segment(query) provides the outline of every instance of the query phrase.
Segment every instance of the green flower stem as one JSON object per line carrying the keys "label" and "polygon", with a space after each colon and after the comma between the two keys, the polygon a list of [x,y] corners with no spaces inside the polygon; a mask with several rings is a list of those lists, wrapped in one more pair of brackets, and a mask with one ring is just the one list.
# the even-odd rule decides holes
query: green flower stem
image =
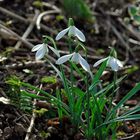
{"label": "green flower stem", "polygon": [[[74,82],[74,78],[73,69],[72,62],[70,62],[70,71],[71,69],[70,74],[71,87],[73,88]],[[72,52],[72,43],[71,45],[72,42],[70,36],[68,40],[69,49],[70,55]]]}
{"label": "green flower stem", "polygon": [[87,89],[87,137],[89,140],[90,134],[90,93],[88,87],[88,75],[87,77],[87,81],[86,85]]}
{"label": "green flower stem", "polygon": [[[49,60],[47,60],[50,63],[50,65],[52,65],[54,69],[56,70],[60,77],[62,81],[63,82],[64,88],[65,90],[67,95],[67,98],[68,98],[68,103],[70,104],[68,105],[69,106],[69,112],[71,116],[73,110],[73,103],[71,98],[71,93],[69,88],[68,82],[64,72],[64,68],[63,68],[63,65],[58,66],[60,67],[60,71],[59,70],[57,70],[57,68],[55,68],[55,66],[53,66],[53,64]],[[60,72],[60,71],[62,71]]]}
{"label": "green flower stem", "polygon": [[[86,73],[86,87],[87,101],[87,139],[90,140],[91,139],[90,136],[90,93],[89,88],[88,77],[88,73]],[[86,61],[87,59],[87,52],[86,54]]]}
{"label": "green flower stem", "polygon": [[68,100],[70,108],[70,111],[73,116],[73,101],[71,97],[71,92],[69,88],[68,83],[66,79],[63,67],[60,65],[60,69],[62,73],[63,81],[64,87],[66,92],[68,96]]}
{"label": "green flower stem", "polygon": [[116,93],[117,83],[116,85],[117,77],[117,72],[114,72],[113,81],[113,93],[111,95],[111,99],[109,103],[109,110],[108,108],[109,111],[106,118],[106,121],[108,121],[108,119],[110,116],[109,117],[110,111],[112,108],[112,103],[114,96]]}
{"label": "green flower stem", "polygon": [[[72,101],[72,118],[74,125],[76,123],[74,109],[75,101],[74,103],[75,97],[73,94],[74,78],[74,73],[73,72],[74,70],[72,64],[72,62],[70,62],[70,77],[71,87],[70,91],[71,95],[70,93],[71,96],[70,97]],[[70,55],[73,51],[72,48],[72,42],[71,37],[68,38],[68,43]]]}
{"label": "green flower stem", "polygon": [[[111,100],[112,103],[114,96],[116,96],[116,95],[118,91],[116,91],[116,90],[118,86],[116,83],[117,79],[117,72],[114,72],[113,83],[114,81],[113,92]],[[112,131],[112,137],[114,137],[116,133],[116,128],[117,124],[115,122],[111,128],[113,128]],[[113,117],[116,117],[116,115],[113,115]],[[111,108],[111,106],[109,110],[113,109]],[[109,130],[109,128],[106,129]],[[109,126],[108,125],[108,127],[109,127]]]}
{"label": "green flower stem", "polygon": [[116,95],[116,91],[117,85],[116,83],[117,79],[117,72],[114,72],[113,79],[113,95],[112,93],[110,102],[109,106],[110,105],[109,109],[110,111],[112,107],[112,103],[113,101],[114,95]]}
{"label": "green flower stem", "polygon": [[[92,96],[95,102],[97,109],[97,120],[98,122],[96,123],[101,124],[103,123],[101,111],[99,104],[95,95],[93,94]],[[100,139],[104,139],[103,133],[102,129],[98,131],[100,135]]]}

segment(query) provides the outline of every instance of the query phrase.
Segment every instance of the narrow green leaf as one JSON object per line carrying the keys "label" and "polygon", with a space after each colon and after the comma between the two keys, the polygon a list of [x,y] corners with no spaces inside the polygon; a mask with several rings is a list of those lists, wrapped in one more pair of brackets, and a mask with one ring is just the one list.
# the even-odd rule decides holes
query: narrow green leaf
{"label": "narrow green leaf", "polygon": [[140,114],[134,114],[132,115],[124,116],[118,117],[110,121],[111,122],[112,122],[115,121],[113,122],[121,121],[134,120],[139,120],[140,118]]}
{"label": "narrow green leaf", "polygon": [[107,60],[103,62],[99,69],[94,76],[92,84],[95,84],[98,80],[99,82],[101,75],[102,77],[102,74],[104,71],[106,67],[107,61]]}
{"label": "narrow green leaf", "polygon": [[21,90],[21,94],[28,96],[32,98],[45,100],[47,99],[49,99],[43,96],[39,96],[35,94],[30,93],[24,90]]}
{"label": "narrow green leaf", "polygon": [[[58,102],[58,114],[60,119],[62,119],[63,115],[62,108],[63,108],[61,104],[61,103]],[[61,98],[60,91],[58,90],[56,90],[56,96],[59,100],[63,100]]]}
{"label": "narrow green leaf", "polygon": [[140,111],[140,106],[136,106],[136,107],[128,111],[121,115],[122,116],[130,115]]}
{"label": "narrow green leaf", "polygon": [[85,95],[85,92],[84,92],[80,89],[77,87],[72,87],[72,91],[76,94],[74,95],[82,97]]}
{"label": "narrow green leaf", "polygon": [[49,98],[54,100],[54,104],[56,102],[60,102],[62,105],[67,111],[68,113],[69,111],[69,107],[64,103],[59,100],[55,97],[46,92],[45,91],[38,88],[28,83],[21,82],[21,84],[23,87],[27,87],[38,92],[40,92],[40,94],[42,94],[48,97],[49,97]]}
{"label": "narrow green leaf", "polygon": [[63,82],[64,82],[62,74],[56,67],[57,66],[53,65],[50,61],[50,64],[57,73]]}
{"label": "narrow green leaf", "polygon": [[75,63],[71,63],[71,64],[76,71],[82,78],[85,82],[86,84],[86,77],[85,76],[80,70]]}
{"label": "narrow green leaf", "polygon": [[109,117],[107,119],[108,121],[111,117],[113,113],[114,114],[117,109],[118,109],[129,99],[140,90],[140,83],[139,83],[129,92],[128,93],[128,94],[122,98],[120,102],[113,108],[109,114]]}
{"label": "narrow green leaf", "polygon": [[109,121],[105,122],[98,126],[94,129],[94,132],[98,131],[99,129],[105,125],[107,125],[113,123],[124,121],[133,120],[139,120],[140,118],[140,114],[135,114],[134,115],[124,116],[122,117],[118,117]]}
{"label": "narrow green leaf", "polygon": [[[105,92],[107,92],[111,89],[112,89],[114,85],[114,82],[112,82],[112,83],[108,85],[104,88],[99,91],[100,92],[95,93],[96,96],[100,96],[101,95]],[[115,83],[116,84],[118,85],[125,77],[126,79],[126,75],[124,75],[124,76],[118,79],[117,80]]]}

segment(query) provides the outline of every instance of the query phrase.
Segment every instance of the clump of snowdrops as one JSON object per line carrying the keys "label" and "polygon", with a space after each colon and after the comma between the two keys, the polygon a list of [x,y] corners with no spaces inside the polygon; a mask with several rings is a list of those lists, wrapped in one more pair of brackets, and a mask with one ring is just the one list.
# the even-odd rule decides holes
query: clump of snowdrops
{"label": "clump of snowdrops", "polygon": [[[137,83],[135,87],[130,91],[116,104],[114,102],[114,98],[118,92],[119,88],[119,84],[126,76],[118,77],[117,74],[123,66],[122,62],[117,58],[117,51],[113,48],[109,49],[111,50],[109,56],[98,61],[94,64],[89,64],[87,60],[87,51],[86,47],[84,43],[86,39],[85,35],[75,26],[73,21],[70,17],[68,27],[60,32],[58,34],[55,39],[57,41],[64,37],[67,37],[69,54],[61,56],[57,47],[54,40],[50,37],[46,36],[42,44],[39,44],[33,47],[32,50],[34,53],[36,50],[36,55],[35,57],[37,61],[43,58],[47,55],[50,55],[48,51],[52,51],[56,55],[57,59],[56,63],[54,64],[47,59],[48,63],[52,66],[61,80],[64,88],[64,93],[68,101],[66,104],[63,100],[61,89],[56,89],[56,96],[53,96],[46,92],[33,86],[26,83],[21,83],[27,87],[33,89],[38,92],[38,91],[46,97],[50,99],[49,101],[57,107],[60,120],[65,116],[69,117],[73,125],[75,126],[76,130],[80,130],[87,139],[97,138],[98,139],[108,139],[110,135],[111,139],[116,139],[116,133],[118,125],[118,122],[122,122],[128,120],[133,120],[140,119],[140,114],[136,113],[140,111],[140,107],[137,106],[130,110],[124,110],[124,103],[140,90],[140,83]],[[102,81],[100,80],[103,73],[109,66],[109,71],[114,74],[113,80],[109,82],[109,84],[105,86],[102,86]],[[77,86],[77,78],[75,75],[76,72],[83,82],[83,86],[86,89],[82,89]],[[68,78],[65,73],[68,72],[64,64],[68,64],[70,76]],[[91,68],[98,66],[96,73],[92,73]],[[119,110],[124,113],[119,114]],[[47,44],[51,43],[52,46]],[[79,53],[83,51],[83,54]]]}

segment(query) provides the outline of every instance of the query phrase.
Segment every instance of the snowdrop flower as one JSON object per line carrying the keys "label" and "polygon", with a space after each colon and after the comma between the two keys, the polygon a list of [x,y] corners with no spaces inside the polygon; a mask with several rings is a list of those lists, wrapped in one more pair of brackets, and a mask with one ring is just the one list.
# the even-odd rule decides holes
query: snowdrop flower
{"label": "snowdrop flower", "polygon": [[[42,59],[44,57],[46,53],[48,53],[49,52],[49,49],[51,49],[57,56],[60,57],[59,52],[55,49],[47,44],[45,44],[46,43],[39,44],[35,46],[32,48],[32,52],[35,52],[36,51],[36,56],[35,56],[36,60],[39,60]],[[48,49],[48,48],[50,48]]]}
{"label": "snowdrop flower", "polygon": [[79,63],[85,71],[89,72],[90,73],[91,73],[89,63],[88,65],[87,61],[83,58],[82,57],[79,53],[75,52],[74,53],[66,55],[63,56],[59,58],[56,62],[56,64],[60,65],[61,64],[65,63],[66,61],[71,60],[71,61],[76,63],[77,65]]}
{"label": "snowdrop flower", "polygon": [[110,66],[113,71],[118,71],[121,67],[122,69],[123,65],[120,60],[117,59],[111,56],[109,56],[109,57],[101,59],[102,60],[97,61],[94,65],[94,67],[98,66],[98,65],[107,60],[107,65],[109,68]]}
{"label": "snowdrop flower", "polygon": [[69,36],[76,36],[80,41],[85,42],[85,40],[86,40],[84,35],[78,28],[73,25],[72,25],[67,28],[58,33],[57,37],[56,35],[56,40],[58,40],[62,38],[67,32]]}

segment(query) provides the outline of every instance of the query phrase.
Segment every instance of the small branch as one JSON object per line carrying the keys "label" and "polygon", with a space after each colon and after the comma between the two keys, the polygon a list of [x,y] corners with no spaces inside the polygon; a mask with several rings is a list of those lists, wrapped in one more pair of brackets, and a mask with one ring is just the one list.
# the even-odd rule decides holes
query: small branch
{"label": "small branch", "polygon": [[[22,63],[16,64],[18,63],[14,63],[11,65],[5,65],[5,68],[8,69],[15,69],[28,68],[34,66],[39,67],[46,64],[44,63],[47,61],[29,61],[27,62]],[[1,69],[1,65],[0,67]]]}
{"label": "small branch", "polygon": [[19,20],[23,22],[28,23],[28,20],[10,11],[2,7],[0,7],[0,10],[1,12],[6,14]]}
{"label": "small branch", "polygon": [[[36,114],[33,110],[32,116],[29,127],[28,126],[27,133],[25,139],[25,140],[29,140],[30,135],[33,128],[36,116]],[[34,110],[35,109],[36,103],[37,102],[35,98],[33,104],[33,106]],[[40,90],[42,87],[42,83],[40,86]],[[39,95],[39,92],[36,94]]]}
{"label": "small branch", "polygon": [[98,0],[94,0],[94,2],[92,4],[93,11],[95,11],[96,8],[98,3]]}
{"label": "small branch", "polygon": [[120,41],[121,41],[122,45],[126,50],[126,58],[125,62],[127,62],[129,57],[128,55],[130,54],[127,52],[131,52],[129,53],[134,57],[135,56],[133,52],[130,48],[128,44],[126,43],[121,34],[122,33],[118,33],[120,32],[110,23],[112,22],[108,22],[108,23],[116,36],[117,36]]}
{"label": "small branch", "polygon": [[2,28],[9,32],[9,33],[18,39],[22,42],[29,48],[33,47],[33,45],[29,42],[21,37],[16,33],[8,28],[1,24],[0,23],[0,28]]}
{"label": "small branch", "polygon": [[40,24],[42,17],[49,14],[60,13],[60,11],[52,10],[48,11],[46,11],[40,14],[37,19],[36,23],[37,29],[40,29],[41,28]]}
{"label": "small branch", "polygon": [[[22,37],[22,39],[26,39],[33,29],[36,22],[37,18],[39,14],[39,11],[37,10],[34,17],[32,21],[26,30]],[[20,49],[19,48],[22,43],[21,41],[18,41],[15,46],[14,48],[16,49]]]}
{"label": "small branch", "polygon": [[140,33],[134,29],[131,25],[126,25],[122,19],[118,18],[119,23],[124,27],[126,28],[124,29],[126,29],[135,37],[140,41]]}
{"label": "small branch", "polygon": [[46,2],[42,2],[43,5],[50,8],[54,9],[54,10],[62,12],[61,11],[57,6],[56,6]]}
{"label": "small branch", "polygon": [[[32,21],[21,16],[16,14],[16,13],[11,12],[13,11],[8,11],[7,9],[0,7],[0,11],[5,14],[20,21],[26,24],[28,24],[32,22]],[[48,27],[43,24],[41,24],[41,28],[46,31],[51,33],[55,35],[57,34],[57,32]]]}

